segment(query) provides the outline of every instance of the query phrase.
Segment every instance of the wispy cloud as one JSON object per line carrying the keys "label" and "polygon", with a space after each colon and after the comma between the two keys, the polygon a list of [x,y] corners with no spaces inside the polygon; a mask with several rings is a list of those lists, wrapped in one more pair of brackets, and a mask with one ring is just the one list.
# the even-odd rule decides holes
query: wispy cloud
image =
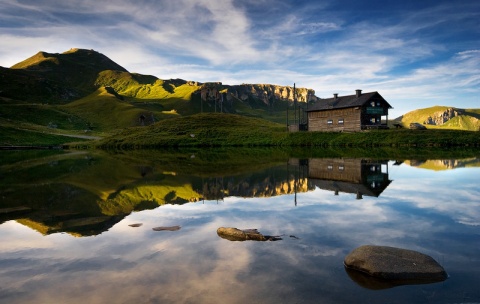
{"label": "wispy cloud", "polygon": [[0,52],[0,65],[9,66],[32,55],[37,51],[60,52],[76,47],[98,50],[132,71],[151,74],[164,78],[178,77],[193,80],[222,81],[226,83],[261,82],[284,84],[298,83],[315,89],[320,97],[334,93],[348,93],[357,88],[380,91],[394,103],[401,103],[400,109],[413,109],[406,101],[414,96],[427,106],[440,97],[449,98],[449,92],[464,93],[462,101],[471,105],[476,101],[472,96],[479,90],[478,51],[480,47],[480,31],[477,25],[480,18],[480,3],[470,2],[453,4],[443,0],[432,6],[419,5],[408,9],[391,8],[387,5],[369,14],[339,8],[341,3],[305,1],[294,2],[265,0],[259,1],[235,1],[181,0],[177,1],[123,0],[108,2],[89,0],[78,2],[47,0],[40,2],[31,0],[0,2],[0,21],[2,48]]}

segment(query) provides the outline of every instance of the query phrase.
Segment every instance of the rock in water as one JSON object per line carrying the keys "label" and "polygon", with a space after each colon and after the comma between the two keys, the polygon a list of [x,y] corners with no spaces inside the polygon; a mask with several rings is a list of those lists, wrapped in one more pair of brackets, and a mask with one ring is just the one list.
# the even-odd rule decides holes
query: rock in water
{"label": "rock in water", "polygon": [[257,229],[247,229],[241,230],[236,228],[230,227],[221,227],[217,229],[217,234],[222,238],[232,241],[245,241],[249,240],[256,241],[275,241],[282,240],[281,236],[276,236],[264,235],[260,233]]}
{"label": "rock in water", "polygon": [[345,257],[344,264],[347,268],[365,273],[373,277],[385,280],[399,281],[397,285],[410,284],[432,283],[443,281],[447,278],[447,274],[443,267],[436,262],[432,257],[415,251],[398,248],[383,246],[364,245],[355,249]]}
{"label": "rock in water", "polygon": [[261,241],[265,241],[268,239],[265,236],[258,232],[257,229],[249,229],[241,230],[236,228],[230,227],[221,227],[217,229],[217,234],[221,237],[225,239],[227,239],[231,241],[243,241],[250,240]]}
{"label": "rock in water", "polygon": [[151,229],[154,231],[177,231],[181,229],[181,226],[161,226],[163,227],[157,227]]}

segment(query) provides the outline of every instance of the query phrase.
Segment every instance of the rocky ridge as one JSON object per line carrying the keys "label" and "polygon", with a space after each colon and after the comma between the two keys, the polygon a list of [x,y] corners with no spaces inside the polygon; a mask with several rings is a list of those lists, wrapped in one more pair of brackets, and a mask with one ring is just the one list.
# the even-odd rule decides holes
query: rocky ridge
{"label": "rocky ridge", "polygon": [[319,100],[319,98],[315,96],[315,92],[313,89],[303,88],[294,88],[291,86],[284,86],[268,84],[252,84],[230,85],[224,85],[220,82],[213,83],[198,84],[202,86],[200,90],[201,99],[205,101],[209,100],[222,99],[224,101],[231,102],[236,99],[245,102],[252,100],[259,100],[268,106],[272,105],[275,101],[281,101],[294,102],[295,98],[299,102],[310,102]]}
{"label": "rocky ridge", "polygon": [[424,122],[424,124],[433,125],[442,125],[451,119],[460,115],[463,115],[465,111],[461,109],[455,108],[448,108],[448,109],[442,112],[438,112],[433,115],[434,116],[429,116]]}

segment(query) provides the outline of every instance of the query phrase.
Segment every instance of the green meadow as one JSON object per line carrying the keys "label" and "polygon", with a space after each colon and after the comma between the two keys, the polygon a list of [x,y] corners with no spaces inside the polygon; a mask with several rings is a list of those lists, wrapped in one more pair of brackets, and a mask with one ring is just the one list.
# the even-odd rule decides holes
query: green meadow
{"label": "green meadow", "polygon": [[480,136],[478,132],[474,132],[450,130],[412,130],[404,129],[376,130],[352,133],[302,132],[290,133],[286,131],[284,125],[256,118],[220,113],[207,113],[161,121],[150,126],[146,127],[129,128],[115,135],[94,143],[96,147],[129,149],[136,148],[190,147],[252,146],[275,146],[279,147],[292,146],[336,147],[400,147],[404,146],[437,147],[470,146],[475,147],[480,145]]}

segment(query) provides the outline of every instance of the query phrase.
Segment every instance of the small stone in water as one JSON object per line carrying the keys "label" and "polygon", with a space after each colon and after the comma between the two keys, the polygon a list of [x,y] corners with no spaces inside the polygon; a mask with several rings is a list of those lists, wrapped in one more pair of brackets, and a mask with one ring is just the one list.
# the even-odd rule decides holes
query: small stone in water
{"label": "small stone in water", "polygon": [[158,227],[152,228],[152,230],[157,231],[177,231],[181,229],[181,226],[171,226],[167,227]]}

